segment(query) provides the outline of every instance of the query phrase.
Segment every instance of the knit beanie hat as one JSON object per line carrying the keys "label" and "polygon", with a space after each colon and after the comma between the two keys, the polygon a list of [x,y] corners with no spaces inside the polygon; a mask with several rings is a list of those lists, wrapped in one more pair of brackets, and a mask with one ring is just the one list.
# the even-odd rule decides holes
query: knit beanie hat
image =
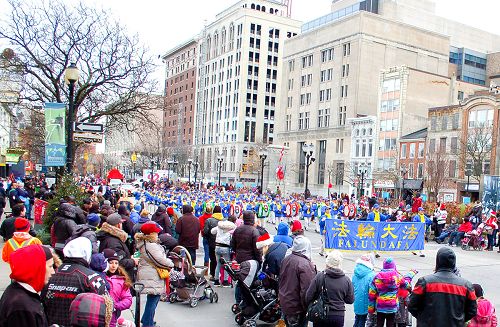
{"label": "knit beanie hat", "polygon": [[10,257],[9,262],[11,270],[10,278],[16,281],[31,285],[35,291],[40,292],[43,288],[45,283],[46,261],[47,261],[53,258],[50,249],[44,246],[37,244],[21,248],[13,252]]}
{"label": "knit beanie hat", "polygon": [[136,204],[134,207],[134,209],[136,212],[140,212],[142,208],[140,204]]}
{"label": "knit beanie hat", "polygon": [[107,260],[108,262],[112,260],[114,260],[119,261],[119,257],[116,251],[112,249],[108,248],[102,250],[104,251],[102,252],[104,256]]}
{"label": "knit beanie hat", "polygon": [[373,260],[372,256],[365,254],[366,255],[362,255],[358,260],[357,258],[356,264],[360,264],[364,265],[370,269],[373,270],[374,266],[373,264]]}
{"label": "knit beanie hat", "polygon": [[167,214],[171,216],[174,215],[174,209],[172,207],[168,207],[166,210]]}
{"label": "knit beanie hat", "polygon": [[122,223],[122,218],[120,214],[117,213],[113,213],[107,217],[106,220],[106,221],[109,225],[116,226],[120,223]]}
{"label": "knit beanie hat", "polygon": [[342,266],[343,256],[341,252],[337,250],[333,250],[327,255],[326,260],[326,267],[329,268],[335,268],[342,269]]}
{"label": "knit beanie hat", "polygon": [[29,232],[29,231],[31,227],[29,220],[25,218],[21,218],[19,217],[17,218],[16,218],[14,223],[15,231],[18,232]]}
{"label": "knit beanie hat", "polygon": [[91,255],[90,268],[96,272],[106,272],[109,268],[108,262],[105,257],[103,253],[96,253]]}
{"label": "knit beanie hat", "polygon": [[92,226],[96,226],[99,225],[100,221],[100,219],[99,215],[95,213],[92,213],[87,216],[88,224]]}
{"label": "knit beanie hat", "polygon": [[257,249],[261,249],[272,244],[273,243],[273,239],[270,237],[269,233],[266,232],[266,233],[258,237],[256,244]]}
{"label": "knit beanie hat", "polygon": [[393,259],[394,258],[389,257],[388,258],[384,260],[383,265],[383,269],[396,269],[396,265]]}
{"label": "knit beanie hat", "polygon": [[72,327],[100,327],[109,326],[113,312],[113,300],[107,295],[100,295],[93,293],[79,293],[71,303],[70,308],[70,323]]}
{"label": "knit beanie hat", "polygon": [[301,222],[298,220],[294,220],[292,224],[291,231],[293,233],[299,232],[303,230],[303,228]]}

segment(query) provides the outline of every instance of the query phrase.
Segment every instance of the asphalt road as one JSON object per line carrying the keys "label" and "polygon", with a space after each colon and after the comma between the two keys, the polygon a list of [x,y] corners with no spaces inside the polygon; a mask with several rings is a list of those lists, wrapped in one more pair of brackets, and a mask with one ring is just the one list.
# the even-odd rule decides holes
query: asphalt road
{"label": "asphalt road", "polygon": [[[212,304],[207,301],[200,302],[196,308],[192,308],[187,304],[177,303],[173,304],[160,302],[157,309],[155,319],[160,327],[171,326],[192,326],[215,327],[236,326],[233,315],[230,309],[234,301],[233,290],[229,288],[215,288],[219,296],[219,302]],[[467,251],[457,248],[453,248],[457,254],[457,263],[463,277],[474,283],[478,283],[482,285],[485,292],[485,297],[491,301],[496,308],[500,308],[500,292],[498,292],[498,276],[500,276],[500,254],[496,252],[483,252]],[[417,269],[419,272],[414,281],[419,277],[432,273],[435,265],[435,256],[438,249],[442,246],[431,242],[426,245],[426,257],[422,258],[408,253],[381,253],[382,257],[376,260],[376,268],[381,269],[384,258],[390,255],[394,258],[399,270],[404,273],[413,268]],[[306,231],[306,235],[311,239],[313,246],[313,259],[319,271],[325,269],[324,258],[318,255],[320,244],[320,237],[318,233]],[[363,252],[345,252],[343,268],[348,276],[352,277],[355,261]],[[9,282],[10,268],[3,261],[0,265],[0,293],[2,293]],[[348,305],[346,309],[346,326],[352,326],[354,319],[353,307]],[[132,311],[127,311],[123,313],[127,319],[132,319]],[[202,262],[202,250],[198,250],[198,262]],[[268,225],[268,230],[274,233],[274,225]],[[145,298],[141,301],[144,307]]]}

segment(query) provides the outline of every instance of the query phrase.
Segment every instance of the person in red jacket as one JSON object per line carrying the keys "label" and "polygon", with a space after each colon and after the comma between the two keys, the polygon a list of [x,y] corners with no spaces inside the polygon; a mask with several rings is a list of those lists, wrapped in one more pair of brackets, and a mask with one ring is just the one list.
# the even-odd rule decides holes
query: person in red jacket
{"label": "person in red jacket", "polygon": [[203,232],[206,220],[212,217],[212,210],[213,210],[211,206],[207,204],[204,213],[199,217],[200,227],[200,233],[202,236],[203,245],[204,253],[204,266],[208,267],[209,265],[210,258],[209,253],[210,253],[209,249],[209,245],[208,238],[204,237],[203,236]]}
{"label": "person in red jacket", "polygon": [[412,213],[416,214],[417,213],[419,208],[422,207],[422,200],[420,196],[420,193],[416,193],[415,197],[413,198],[412,209]]}
{"label": "person in red jacket", "polygon": [[471,232],[473,228],[473,226],[468,217],[465,217],[463,223],[459,226],[458,230],[451,233],[449,239],[449,245],[452,246],[454,241],[455,245],[455,246],[459,246],[459,242],[461,241],[465,234]]}

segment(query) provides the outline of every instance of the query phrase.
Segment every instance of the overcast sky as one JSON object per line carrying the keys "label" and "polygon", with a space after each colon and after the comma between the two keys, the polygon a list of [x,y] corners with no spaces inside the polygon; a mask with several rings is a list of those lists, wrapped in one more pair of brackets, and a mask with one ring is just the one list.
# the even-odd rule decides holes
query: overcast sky
{"label": "overcast sky", "polygon": [[[209,22],[215,19],[215,15],[238,1],[236,0],[155,0],[82,0],[87,3],[108,9],[133,33],[138,33],[141,39],[156,57],[163,54],[170,49],[200,32],[203,27],[205,19]],[[444,17],[455,20],[483,29],[500,34],[500,26],[498,22],[498,15],[500,11],[500,0],[436,0],[437,6],[437,14]],[[293,0],[292,18],[306,22],[330,12],[331,0]],[[0,18],[4,19],[7,6],[5,0],[0,0]],[[156,77],[161,79],[164,70],[160,69]],[[63,0],[69,3],[74,3],[79,0]]]}

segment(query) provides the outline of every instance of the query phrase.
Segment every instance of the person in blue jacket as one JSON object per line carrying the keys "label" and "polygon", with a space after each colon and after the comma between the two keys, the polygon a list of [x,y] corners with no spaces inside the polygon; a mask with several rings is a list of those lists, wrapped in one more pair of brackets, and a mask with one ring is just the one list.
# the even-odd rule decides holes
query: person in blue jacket
{"label": "person in blue jacket", "polygon": [[293,239],[289,236],[289,227],[287,223],[283,222],[280,222],[277,228],[277,235],[273,237],[275,238],[272,240],[276,243],[278,242],[282,242],[286,244],[289,248],[291,247],[293,243]]}
{"label": "person in blue jacket", "polygon": [[368,295],[370,286],[375,276],[373,261],[370,255],[364,255],[356,261],[356,265],[354,269],[354,274],[352,278],[352,282],[354,290],[355,299],[354,304],[354,310],[355,316],[354,327],[365,327],[368,314]]}
{"label": "person in blue jacket", "polygon": [[203,204],[199,198],[196,204],[194,209],[195,215],[198,218],[202,215],[204,210],[203,208]]}
{"label": "person in blue jacket", "polygon": [[[430,228],[432,221],[429,217],[424,214],[424,209],[421,207],[418,208],[418,213],[414,216],[413,217],[412,221],[414,222],[425,223],[425,230],[426,228],[425,238],[427,241],[427,233]],[[425,255],[420,249],[419,253],[420,257],[425,257]],[[417,254],[414,250],[412,253],[413,255],[417,255]]]}
{"label": "person in blue jacket", "polygon": [[375,204],[372,208],[372,210],[368,215],[367,217],[367,221],[380,222],[386,221],[388,218],[388,216],[383,214],[379,212],[380,208],[379,204]]}

